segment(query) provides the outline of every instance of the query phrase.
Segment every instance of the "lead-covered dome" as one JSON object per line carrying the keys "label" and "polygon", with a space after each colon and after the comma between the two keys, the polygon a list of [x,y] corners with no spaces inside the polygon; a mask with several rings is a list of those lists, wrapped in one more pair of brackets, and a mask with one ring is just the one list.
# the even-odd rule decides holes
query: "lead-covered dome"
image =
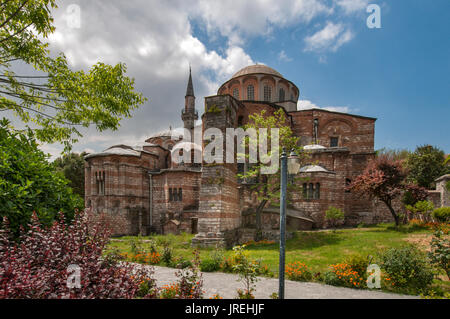
{"label": "lead-covered dome", "polygon": [[255,65],[251,65],[243,68],[237,72],[231,77],[234,78],[245,75],[254,74],[265,74],[274,75],[281,78],[285,78],[279,72],[272,68],[262,64],[257,64]]}

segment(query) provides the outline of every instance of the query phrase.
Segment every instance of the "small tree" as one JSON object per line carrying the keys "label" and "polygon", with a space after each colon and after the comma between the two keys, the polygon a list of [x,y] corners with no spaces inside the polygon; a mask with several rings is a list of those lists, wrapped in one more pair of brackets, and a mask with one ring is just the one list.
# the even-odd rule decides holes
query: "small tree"
{"label": "small tree", "polygon": [[334,229],[335,230],[337,225],[339,221],[344,220],[345,216],[344,212],[338,208],[331,206],[327,209],[325,213],[325,217],[328,222]]}
{"label": "small tree", "polygon": [[409,155],[406,161],[406,166],[409,171],[408,179],[418,184],[418,185],[430,189],[434,184],[434,180],[440,176],[450,172],[450,168],[445,165],[445,153],[438,148],[430,145],[418,146],[415,151]]}
{"label": "small tree", "polygon": [[393,200],[400,196],[405,188],[403,183],[406,177],[406,172],[403,168],[399,160],[394,160],[390,157],[386,155],[380,155],[369,163],[363,174],[356,177],[348,189],[357,193],[369,196],[371,198],[376,198],[383,202],[387,206],[393,217],[397,226],[400,224],[400,217],[394,209],[392,204]]}
{"label": "small tree", "polygon": [[235,265],[233,266],[233,270],[239,274],[239,279],[243,282],[245,287],[245,291],[238,289],[238,295],[239,299],[254,299],[253,293],[255,290],[255,284],[258,280],[257,275],[258,267],[257,263],[249,259],[248,253],[245,249],[245,245],[233,247],[233,257],[235,261]]}
{"label": "small tree", "polygon": [[[271,145],[272,138],[270,129],[279,128],[279,144],[277,149],[268,149],[267,156],[270,157],[275,152],[281,155],[283,147],[288,151],[295,150],[302,159],[306,158],[308,155],[302,152],[302,148],[298,146],[299,142],[299,138],[294,135],[288,121],[286,114],[283,109],[280,109],[272,115],[267,115],[265,109],[260,113],[256,113],[249,116],[249,122],[244,126],[244,130],[253,129],[257,132],[255,137],[247,137],[244,141],[246,145],[246,149],[250,150],[258,148],[258,141],[267,140],[268,145]],[[253,180],[251,188],[257,195],[259,203],[256,209],[256,227],[260,231],[262,226],[261,217],[263,209],[268,205],[278,203],[280,196],[280,169],[273,174],[262,174],[261,171],[265,168],[270,167],[273,163],[264,164],[259,153],[258,162],[254,164],[249,164],[247,172],[239,173],[238,177],[244,180]],[[294,193],[295,191],[299,192],[301,187],[295,182],[288,184],[288,195]],[[238,156],[244,156],[248,160],[250,154],[238,154]],[[259,129],[267,129],[266,133]]]}

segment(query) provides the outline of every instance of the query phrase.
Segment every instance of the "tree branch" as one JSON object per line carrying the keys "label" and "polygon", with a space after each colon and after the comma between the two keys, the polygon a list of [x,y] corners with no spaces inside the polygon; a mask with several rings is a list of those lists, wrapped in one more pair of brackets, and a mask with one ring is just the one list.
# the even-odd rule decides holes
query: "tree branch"
{"label": "tree branch", "polygon": [[0,29],[4,26],[12,19],[16,16],[25,5],[28,1],[29,0],[25,0],[19,8],[11,15],[0,25]]}

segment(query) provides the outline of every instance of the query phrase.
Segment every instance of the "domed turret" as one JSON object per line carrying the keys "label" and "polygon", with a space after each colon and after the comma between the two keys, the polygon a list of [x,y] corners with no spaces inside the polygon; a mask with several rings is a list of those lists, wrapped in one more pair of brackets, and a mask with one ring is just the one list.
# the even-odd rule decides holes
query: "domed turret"
{"label": "domed turret", "polygon": [[236,99],[244,101],[257,101],[273,103],[284,107],[288,111],[297,111],[297,103],[299,96],[299,90],[295,84],[290,81],[285,79],[282,74],[272,68],[262,64],[257,64],[245,67],[234,74],[231,79],[221,85],[218,91],[218,95],[223,95],[227,94],[231,95]]}

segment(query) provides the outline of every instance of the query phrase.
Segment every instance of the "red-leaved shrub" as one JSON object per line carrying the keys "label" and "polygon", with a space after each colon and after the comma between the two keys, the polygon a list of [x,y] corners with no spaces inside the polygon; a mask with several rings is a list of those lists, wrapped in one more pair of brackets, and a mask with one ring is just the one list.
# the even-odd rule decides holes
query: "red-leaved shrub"
{"label": "red-leaved shrub", "polygon": [[[134,269],[133,265],[121,262],[113,258],[103,258],[102,253],[109,239],[109,231],[106,225],[100,222],[92,223],[88,212],[78,212],[75,216],[73,221],[68,225],[64,220],[62,213],[50,228],[45,228],[39,222],[37,216],[33,215],[29,231],[21,234],[18,240],[11,237],[6,218],[0,230],[0,299],[5,298],[133,298],[137,296],[140,283],[145,280],[153,285],[154,281],[151,277],[152,271],[138,270]],[[68,270],[68,265],[77,265],[80,270],[80,288],[68,288],[67,284],[68,278],[71,274]]]}

